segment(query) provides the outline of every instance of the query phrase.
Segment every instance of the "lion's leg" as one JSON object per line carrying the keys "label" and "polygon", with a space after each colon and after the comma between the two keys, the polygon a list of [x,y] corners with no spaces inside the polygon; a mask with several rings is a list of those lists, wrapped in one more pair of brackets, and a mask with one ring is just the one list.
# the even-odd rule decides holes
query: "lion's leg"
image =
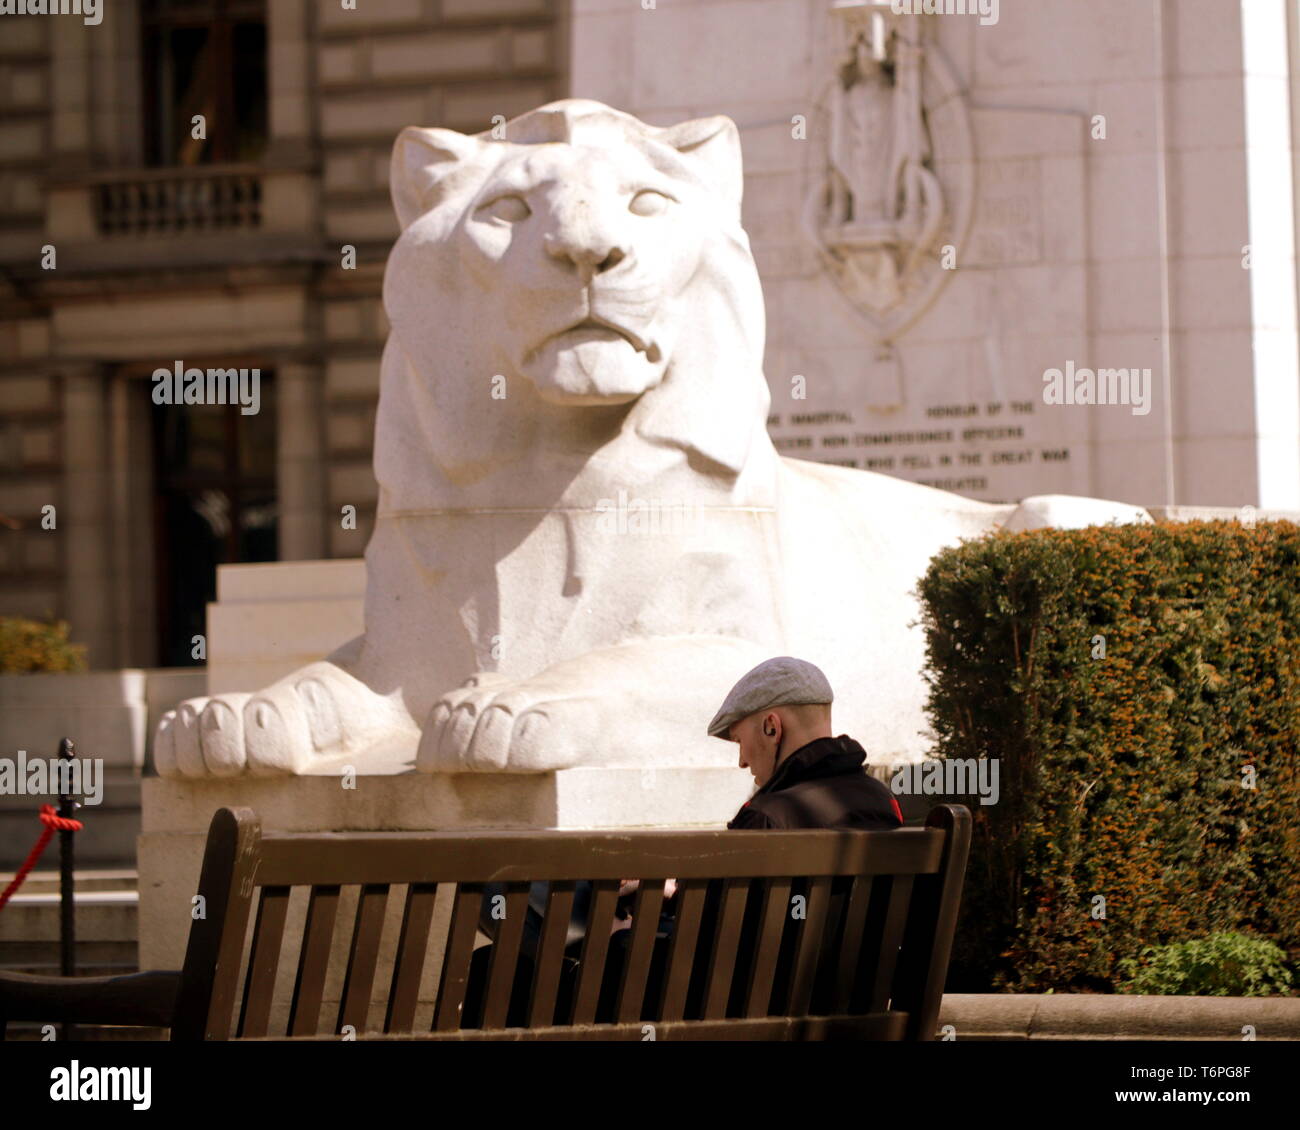
{"label": "lion's leg", "polygon": [[498,675],[476,677],[477,681],[440,698],[430,713],[421,738],[417,767],[428,772],[502,771],[535,772],[596,765],[647,766],[722,765],[732,763],[733,751],[705,731],[726,693],[741,675],[771,654],[752,642],[726,637],[685,636],[629,642],[561,662],[530,678],[513,682]]}

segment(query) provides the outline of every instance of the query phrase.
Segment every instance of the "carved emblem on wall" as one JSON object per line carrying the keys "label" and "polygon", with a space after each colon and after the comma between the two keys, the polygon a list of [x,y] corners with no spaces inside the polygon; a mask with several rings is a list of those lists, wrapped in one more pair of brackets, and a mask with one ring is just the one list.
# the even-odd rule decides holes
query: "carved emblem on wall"
{"label": "carved emblem on wall", "polygon": [[952,247],[948,265],[958,265],[969,227],[974,194],[974,154],[968,109],[955,75],[933,39],[932,17],[894,14],[888,0],[841,0],[830,8],[837,38],[835,72],[819,98],[810,130],[813,158],[803,218],[805,233],[813,240],[831,277],[870,325],[878,342],[891,343],[925,312],[954,271],[944,267],[944,247]]}

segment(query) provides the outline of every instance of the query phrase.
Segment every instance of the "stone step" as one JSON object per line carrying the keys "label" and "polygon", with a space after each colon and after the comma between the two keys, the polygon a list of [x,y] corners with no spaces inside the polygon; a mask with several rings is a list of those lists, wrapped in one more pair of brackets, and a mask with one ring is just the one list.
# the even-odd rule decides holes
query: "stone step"
{"label": "stone step", "polygon": [[[138,972],[136,959],[128,953],[121,962],[98,962],[81,960],[80,951],[74,969],[74,976],[89,977],[119,976]],[[41,954],[39,959],[23,961],[0,960],[0,971],[49,976],[61,976],[61,966],[56,953],[51,949],[52,959],[49,954]],[[0,946],[0,957],[7,957],[4,950]]]}
{"label": "stone step", "polygon": [[[76,973],[84,976],[132,973],[138,968],[138,876],[134,868],[82,869],[74,870],[75,892]],[[0,913],[0,969],[31,973],[54,974],[60,973],[60,911],[59,876],[55,870],[31,871],[23,884]],[[0,874],[0,886],[8,884],[14,873]]]}
{"label": "stone step", "polygon": [[[132,868],[102,869],[78,869],[73,870],[74,890],[78,892],[101,891],[135,891],[138,887],[138,872]],[[27,876],[19,891],[22,895],[60,893],[60,876],[58,870],[32,870]],[[16,873],[0,871],[0,889],[6,887]]]}
{"label": "stone step", "polygon": [[[135,940],[78,938],[77,945],[79,970],[82,965],[113,966],[115,970],[122,965],[135,963]],[[59,964],[59,942],[42,939],[13,939],[0,942],[0,965],[7,967]]]}
{"label": "stone step", "polygon": [[[134,890],[89,890],[75,895],[75,933],[78,941],[135,943],[137,936],[138,892]],[[20,890],[0,912],[0,942],[42,942],[57,943],[60,936],[60,896],[55,892],[28,894]]]}
{"label": "stone step", "polygon": [[[136,972],[138,968],[138,948],[135,941],[80,939],[76,943],[75,974],[81,976],[107,976]],[[60,950],[58,941],[40,940],[0,940],[0,970],[36,974],[57,975],[61,973]]]}

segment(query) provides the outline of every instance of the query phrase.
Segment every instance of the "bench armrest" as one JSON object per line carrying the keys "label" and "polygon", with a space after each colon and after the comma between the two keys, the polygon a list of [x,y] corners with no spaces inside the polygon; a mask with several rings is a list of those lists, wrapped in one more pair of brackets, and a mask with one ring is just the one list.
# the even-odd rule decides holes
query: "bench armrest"
{"label": "bench armrest", "polygon": [[0,971],[0,1035],[6,1021],[60,1022],[99,1025],[131,1025],[169,1028],[172,1024],[180,975],[179,971],[147,971],[133,974],[96,977],[65,977]]}

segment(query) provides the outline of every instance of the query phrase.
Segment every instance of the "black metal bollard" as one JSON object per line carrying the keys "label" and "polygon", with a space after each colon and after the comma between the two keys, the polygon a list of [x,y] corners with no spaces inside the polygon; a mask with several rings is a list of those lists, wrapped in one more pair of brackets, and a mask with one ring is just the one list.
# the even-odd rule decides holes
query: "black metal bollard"
{"label": "black metal bollard", "polygon": [[[75,976],[74,831],[60,829],[60,963],[62,976]],[[58,816],[65,818],[75,818],[75,810],[79,806],[69,793],[59,792]],[[74,742],[66,737],[60,740],[59,757],[61,761],[72,761],[75,757]],[[61,1038],[65,1040],[73,1037],[72,1024],[63,1024]],[[66,787],[71,788],[72,774],[70,768],[66,778]]]}
{"label": "black metal bollard", "polygon": [[[60,864],[61,918],[60,940],[61,944],[61,973],[65,976],[75,975],[75,914],[74,891],[74,832],[60,829]],[[75,818],[75,810],[79,806],[69,793],[59,793],[58,816],[69,819]],[[59,756],[60,760],[72,761],[76,756],[73,740],[66,737],[60,741]],[[72,776],[70,771],[67,778],[70,787]]]}

